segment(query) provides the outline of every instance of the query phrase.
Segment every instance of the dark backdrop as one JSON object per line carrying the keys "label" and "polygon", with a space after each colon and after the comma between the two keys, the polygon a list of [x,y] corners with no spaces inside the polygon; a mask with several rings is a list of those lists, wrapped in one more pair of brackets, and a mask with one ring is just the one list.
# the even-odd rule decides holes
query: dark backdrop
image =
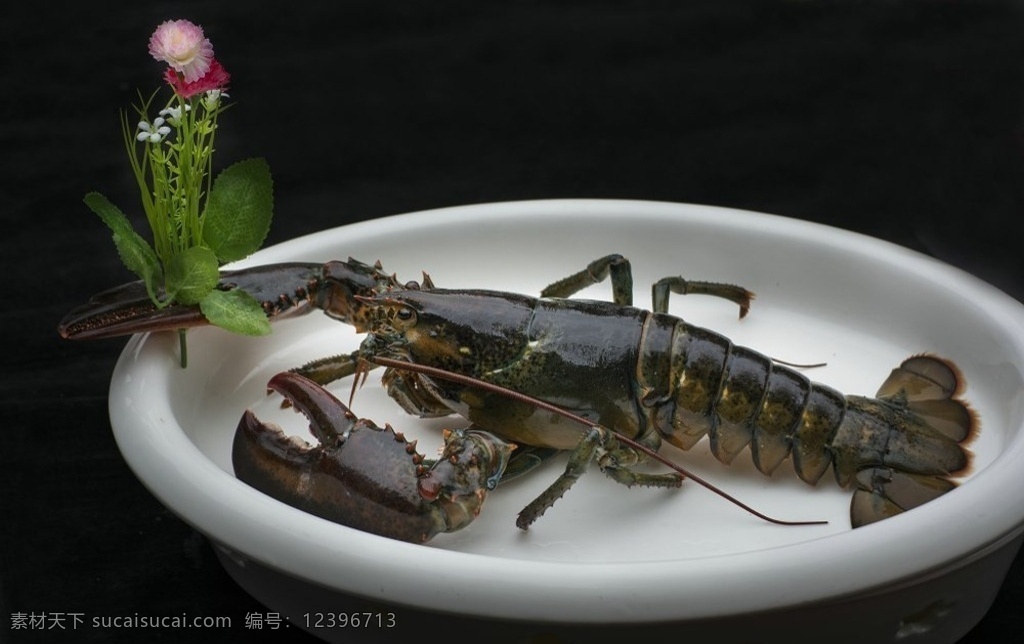
{"label": "dark backdrop", "polygon": [[[101,190],[119,205],[137,203],[118,130],[118,111],[157,86],[160,66],[146,55],[147,38],[160,20],[182,17],[203,24],[232,76],[232,111],[224,118],[217,157],[222,164],[256,154],[269,160],[276,180],[276,216],[269,244],[349,222],[426,208],[490,201],[561,197],[635,198],[713,204],[769,212],[864,232],[937,257],[1024,299],[1024,267],[1017,252],[1022,230],[1024,12],[1011,2],[651,1],[643,2],[257,2],[45,3],[3,3],[0,48],[0,164],[0,248],[3,260],[3,400],[7,421],[0,434],[0,637],[29,642],[23,631],[9,632],[12,612],[231,615],[239,624],[247,611],[264,610],[223,574],[206,540],[159,505],[129,472],[112,441],[106,410],[108,378],[123,342],[62,343],[53,330],[61,315],[87,295],[126,279],[103,226],[80,202],[86,191]],[[1015,566],[994,608],[967,640],[980,642],[1018,630],[1024,570]],[[84,630],[73,641],[136,641],[140,633]],[[146,631],[151,641],[179,641],[181,631]],[[248,640],[269,641],[269,632],[234,630]],[[192,640],[224,633],[191,631]]]}

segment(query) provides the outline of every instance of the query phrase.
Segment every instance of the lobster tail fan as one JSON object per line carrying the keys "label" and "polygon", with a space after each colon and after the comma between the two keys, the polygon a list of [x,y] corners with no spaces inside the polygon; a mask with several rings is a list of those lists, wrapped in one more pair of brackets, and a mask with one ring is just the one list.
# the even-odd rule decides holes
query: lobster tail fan
{"label": "lobster tail fan", "polygon": [[918,355],[907,359],[894,369],[878,390],[877,397],[882,399],[904,394],[907,400],[934,400],[950,398],[960,393],[960,379],[957,369],[949,362],[932,356]]}
{"label": "lobster tail fan", "polygon": [[957,398],[963,387],[963,377],[952,363],[934,356],[918,355],[907,359],[891,373],[876,393],[877,398],[905,408],[914,413],[926,424],[939,433],[959,443],[968,440],[976,431],[978,423],[975,415],[965,402]]}
{"label": "lobster tail fan", "polygon": [[958,396],[961,392],[963,380],[957,368],[951,363],[933,356],[919,355],[907,359],[892,371],[877,393],[876,409],[887,421],[890,434],[886,442],[885,455],[881,462],[857,471],[851,510],[851,525],[857,527],[899,514],[933,500],[955,488],[956,484],[946,477],[968,470],[971,455],[962,445],[975,434],[978,423],[975,414]]}
{"label": "lobster tail fan", "polygon": [[946,399],[936,400],[909,402],[907,408],[933,429],[950,439],[958,443],[965,442],[974,435],[977,422],[971,409],[958,399]]}
{"label": "lobster tail fan", "polygon": [[860,471],[857,475],[857,486],[851,504],[851,524],[855,528],[896,515],[935,499],[955,488],[956,484],[941,476],[916,474],[897,471],[887,468],[873,468]]}

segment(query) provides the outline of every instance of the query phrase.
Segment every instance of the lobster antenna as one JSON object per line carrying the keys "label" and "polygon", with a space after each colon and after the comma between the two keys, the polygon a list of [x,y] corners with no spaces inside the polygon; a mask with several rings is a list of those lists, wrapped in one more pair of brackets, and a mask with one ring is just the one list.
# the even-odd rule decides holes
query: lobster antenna
{"label": "lobster antenna", "polygon": [[[558,414],[587,427],[596,427],[594,423],[580,416],[547,402],[510,389],[469,376],[433,367],[377,356],[371,359],[361,358],[361,361],[372,362],[381,366],[419,373],[444,380],[479,388],[511,399],[533,405],[543,410]],[[775,524],[795,526],[828,524],[825,520],[789,521],[773,518],[751,507],[702,478],[693,474],[678,464],[664,457],[653,450],[613,430],[610,430],[620,442],[624,443],[691,480],[724,499],[761,519]]]}
{"label": "lobster antenna", "polygon": [[776,358],[769,358],[775,363],[794,368],[801,369],[805,369],[818,368],[827,366],[827,362],[814,363],[806,364],[790,362]]}

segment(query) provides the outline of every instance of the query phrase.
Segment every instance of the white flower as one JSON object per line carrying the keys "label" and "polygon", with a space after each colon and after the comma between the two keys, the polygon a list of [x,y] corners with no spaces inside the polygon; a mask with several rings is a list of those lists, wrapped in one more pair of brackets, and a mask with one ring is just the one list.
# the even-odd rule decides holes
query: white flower
{"label": "white flower", "polygon": [[165,119],[161,117],[157,117],[152,124],[145,121],[140,121],[138,125],[139,132],[136,137],[139,142],[146,141],[152,143],[158,143],[171,132],[171,128],[165,124]]}
{"label": "white flower", "polygon": [[204,107],[209,111],[215,110],[222,98],[228,98],[229,96],[226,92],[220,89],[213,89],[205,92],[204,98],[202,99]]}
{"label": "white flower", "polygon": [[[177,127],[180,125],[181,111],[181,107],[169,107],[160,111],[159,114],[162,117],[166,117],[166,121],[172,126]],[[186,112],[191,110],[191,105],[186,103],[184,106]]]}

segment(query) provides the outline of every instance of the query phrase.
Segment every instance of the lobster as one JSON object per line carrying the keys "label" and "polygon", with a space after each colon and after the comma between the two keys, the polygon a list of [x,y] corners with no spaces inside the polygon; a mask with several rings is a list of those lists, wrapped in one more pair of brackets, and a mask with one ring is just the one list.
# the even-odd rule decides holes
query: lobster
{"label": "lobster", "polygon": [[[475,385],[449,381],[399,366],[430,368],[458,374],[544,400],[574,412],[597,427],[605,426],[654,451],[665,441],[687,450],[707,434],[713,455],[727,464],[749,444],[756,468],[769,475],[790,455],[798,477],[813,486],[831,466],[840,487],[854,489],[850,520],[854,528],[910,510],[955,488],[951,477],[967,470],[971,457],[965,446],[976,430],[977,418],[960,396],[964,381],[954,364],[929,354],[910,357],[890,373],[874,398],[843,395],[829,387],[813,383],[795,369],[666,313],[670,294],[703,293],[733,301],[744,317],[754,294],[734,285],[666,278],[654,284],[652,312],[632,307],[632,281],[628,259],[611,254],[543,290],[540,298],[495,291],[437,289],[429,279],[402,284],[379,266],[356,261],[279,265],[222,273],[221,289],[242,288],[261,300],[269,317],[282,317],[317,309],[368,334],[357,352],[317,360],[293,371],[321,385],[355,373],[365,361],[389,360],[383,381],[388,392],[406,411],[424,418],[457,413],[500,439],[534,447],[508,461],[504,476],[518,475],[557,450],[573,450],[566,471],[550,489],[521,513],[517,524],[525,529],[567,490],[592,460],[620,484],[679,486],[679,474],[649,474],[634,469],[643,453],[610,437],[608,432],[584,431],[574,422]],[[195,308],[174,306],[158,311],[148,304],[142,285],[129,285],[101,294],[67,316],[58,329],[64,337],[81,338],[196,326],[206,322]],[[611,302],[568,299],[582,288],[610,278],[613,296]],[[276,470],[299,460],[289,458],[243,475],[251,480],[280,478]]]}

